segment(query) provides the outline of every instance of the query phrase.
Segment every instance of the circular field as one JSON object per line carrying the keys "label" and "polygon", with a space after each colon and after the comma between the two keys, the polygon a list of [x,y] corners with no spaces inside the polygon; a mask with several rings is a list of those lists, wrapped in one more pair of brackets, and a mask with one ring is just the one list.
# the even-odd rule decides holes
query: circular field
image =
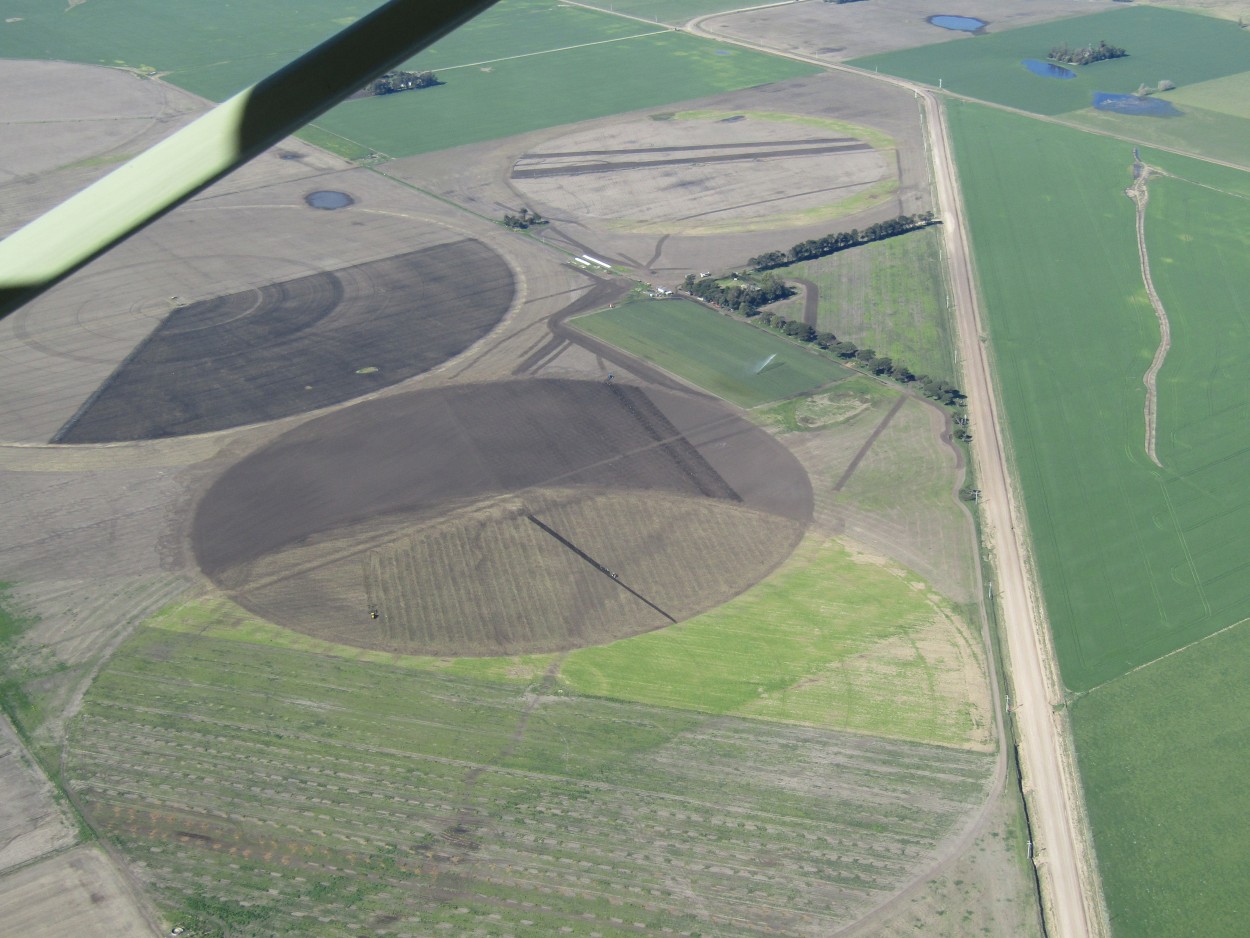
{"label": "circular field", "polygon": [[891,141],[881,133],[832,120],[744,112],[695,112],[688,114],[662,114],[569,135],[547,143],[517,160],[511,171],[511,184],[525,197],[548,207],[554,215],[609,220],[626,229],[664,224],[666,230],[762,229],[787,225],[813,211],[838,212],[840,207],[865,207],[895,189],[897,181]]}
{"label": "circular field", "polygon": [[207,432],[299,414],[362,396],[429,370],[458,355],[489,332],[507,314],[515,294],[514,276],[504,259],[480,241],[464,239],[357,265],[290,278],[184,305],[171,296],[154,331],[116,368],[51,440],[58,443],[100,443],[140,440]]}
{"label": "circular field", "polygon": [[811,516],[811,487],[799,462],[770,436],[709,399],[593,381],[530,380],[421,391],[363,403],[309,422],[225,471],[200,500],[192,526],[192,544],[202,570],[242,606],[281,625],[324,639],[393,652],[447,656],[545,652],[605,642],[680,621],[727,600],[760,579],[790,554]]}

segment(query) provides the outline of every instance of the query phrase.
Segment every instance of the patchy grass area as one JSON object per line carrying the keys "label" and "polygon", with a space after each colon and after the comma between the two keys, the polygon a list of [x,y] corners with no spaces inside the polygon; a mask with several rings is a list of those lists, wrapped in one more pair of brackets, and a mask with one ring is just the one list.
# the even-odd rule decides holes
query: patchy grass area
{"label": "patchy grass area", "polygon": [[[1091,107],[1093,92],[1132,93],[1143,83],[1153,85],[1165,78],[1182,87],[1245,72],[1250,54],[1250,34],[1233,22],[1156,6],[1133,6],[975,37],[971,41],[942,43],[858,59],[849,64],[898,75],[943,88],[963,95],[1047,115],[1058,115]],[[1104,40],[1129,51],[1125,57],[1072,68],[1079,73],[1074,81],[1035,76],[1020,64],[1025,58],[1045,59],[1050,49],[1058,45],[1083,46]],[[1140,117],[1135,124],[1143,138],[1170,122]]]}
{"label": "patchy grass area", "polygon": [[1250,628],[1244,623],[1179,653],[1092,691],[1072,707],[1073,724],[1104,890],[1117,935],[1179,938],[1192,934],[1197,922],[1204,936],[1231,938],[1245,933],[1246,896],[1250,895],[1250,869],[1245,862],[1244,819],[1250,791],[1245,769],[1245,742],[1250,736]]}
{"label": "patchy grass area", "polygon": [[784,278],[799,277],[815,283],[820,296],[817,330],[829,332],[908,366],[914,372],[957,383],[949,318],[949,306],[940,228],[931,227],[780,269],[777,273]]}
{"label": "patchy grass area", "polygon": [[890,894],[983,795],[994,757],[987,754],[560,693],[550,685],[483,682],[159,629],[140,629],[100,675],[71,731],[67,775],[93,820],[128,853],[171,917],[198,934],[265,935],[293,927],[310,936],[425,933],[556,934],[563,928],[615,937],[644,930],[749,935],[832,932]]}
{"label": "patchy grass area", "polygon": [[633,300],[611,309],[573,320],[576,328],[643,358],[739,406],[750,407],[807,392],[850,377],[851,373],[833,360],[789,342],[778,336],[733,319],[688,300]]}
{"label": "patchy grass area", "polygon": [[572,652],[561,670],[561,685],[580,692],[714,713],[746,715],[956,745],[988,746],[990,729],[983,657],[978,640],[965,623],[903,570],[853,553],[837,542],[813,538],[775,574],[726,606],[667,629],[613,644]]}

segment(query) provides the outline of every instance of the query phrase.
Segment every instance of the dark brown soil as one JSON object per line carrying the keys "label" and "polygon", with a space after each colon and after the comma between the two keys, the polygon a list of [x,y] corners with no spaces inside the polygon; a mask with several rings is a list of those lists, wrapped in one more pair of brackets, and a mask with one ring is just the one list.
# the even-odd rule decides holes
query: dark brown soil
{"label": "dark brown soil", "polygon": [[485,335],[505,316],[515,294],[512,272],[500,256],[479,241],[464,240],[337,270],[301,277],[176,308],[52,438],[56,443],[95,443],[147,439],[206,432],[275,419],[324,407],[370,393],[428,370],[457,355]]}
{"label": "dark brown soil", "polygon": [[603,641],[667,625],[722,602],[749,586],[787,557],[812,514],[811,484],[795,458],[769,436],[712,399],[604,382],[536,379],[432,389],[368,401],[311,421],[225,471],[201,499],[192,526],[192,544],[201,569],[245,606],[267,618],[322,638],[396,651],[447,655],[552,650]]}

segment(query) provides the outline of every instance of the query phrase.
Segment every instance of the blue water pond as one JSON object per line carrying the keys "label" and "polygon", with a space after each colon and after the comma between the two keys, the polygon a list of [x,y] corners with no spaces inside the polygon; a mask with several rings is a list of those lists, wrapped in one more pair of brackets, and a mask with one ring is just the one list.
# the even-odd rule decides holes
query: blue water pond
{"label": "blue water pond", "polygon": [[977,18],[951,15],[936,15],[928,18],[928,23],[945,29],[969,32],[976,32],[984,28],[988,23]]}
{"label": "blue water pond", "polygon": [[1169,101],[1153,97],[1124,94],[1097,92],[1093,95],[1092,105],[1095,109],[1139,116],[1165,117],[1180,116],[1184,114]]}
{"label": "blue water pond", "polygon": [[306,202],[311,207],[324,210],[336,210],[354,204],[354,200],[347,193],[331,190],[321,190],[310,193],[304,197]]}
{"label": "blue water pond", "polygon": [[1034,59],[1026,59],[1021,62],[1031,73],[1040,76],[1065,80],[1077,78],[1076,72],[1055,63]]}

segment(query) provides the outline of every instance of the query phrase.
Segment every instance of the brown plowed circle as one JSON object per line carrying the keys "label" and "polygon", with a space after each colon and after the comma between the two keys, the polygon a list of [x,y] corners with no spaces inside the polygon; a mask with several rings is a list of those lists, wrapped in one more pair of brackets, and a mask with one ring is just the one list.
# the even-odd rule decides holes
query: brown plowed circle
{"label": "brown plowed circle", "polygon": [[304,424],[225,472],[202,498],[193,521],[192,543],[202,570],[244,606],[278,623],[325,639],[396,652],[448,656],[553,651],[611,640],[671,624],[724,601],[755,583],[790,554],[811,515],[811,487],[798,461],[768,435],[709,398],[602,382],[522,380],[421,391],[363,403]]}

